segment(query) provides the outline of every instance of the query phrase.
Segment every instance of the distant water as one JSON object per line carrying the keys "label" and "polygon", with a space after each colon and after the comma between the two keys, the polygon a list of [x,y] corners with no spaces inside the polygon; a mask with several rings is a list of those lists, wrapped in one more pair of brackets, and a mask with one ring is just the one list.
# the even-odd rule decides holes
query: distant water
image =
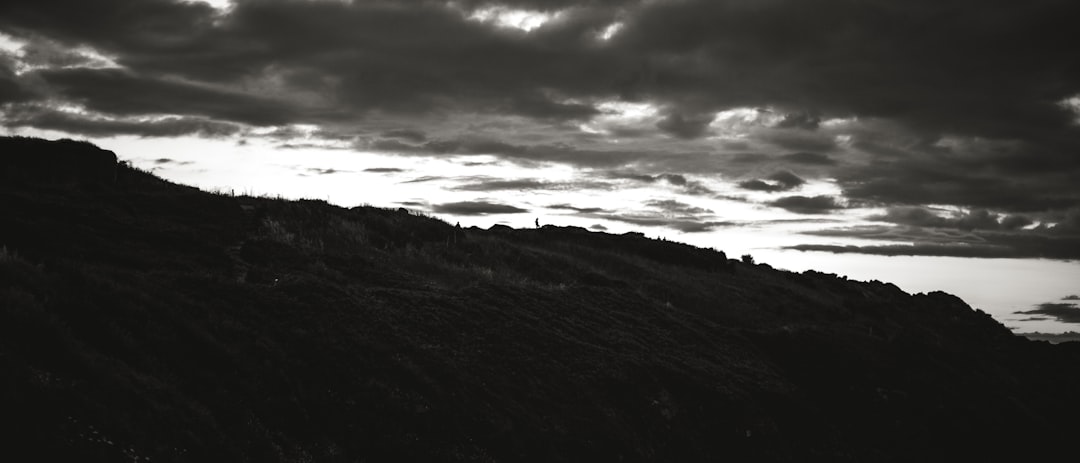
{"label": "distant water", "polygon": [[[754,254],[757,260],[776,267],[800,272],[809,269],[846,276],[858,280],[877,280],[894,283],[906,292],[913,293],[941,290],[958,296],[974,308],[983,310],[1017,333],[1037,332],[1048,333],[1060,333],[1080,330],[1080,323],[1065,323],[1053,317],[1019,314],[1014,312],[1031,310],[1041,303],[1080,303],[1063,299],[1070,295],[1080,295],[1080,262],[1068,262],[1039,259],[981,259],[946,257],[900,256],[893,257],[868,255],[810,252],[758,250]],[[1045,318],[1036,321],[1033,317]]]}

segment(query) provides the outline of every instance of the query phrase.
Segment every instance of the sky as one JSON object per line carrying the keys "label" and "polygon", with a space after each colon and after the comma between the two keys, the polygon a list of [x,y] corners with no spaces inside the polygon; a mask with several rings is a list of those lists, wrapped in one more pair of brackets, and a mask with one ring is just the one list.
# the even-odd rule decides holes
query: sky
{"label": "sky", "polygon": [[0,134],[90,140],[133,164],[178,182],[234,193],[316,198],[344,206],[404,207],[467,226],[555,224],[616,233],[632,231],[717,249],[795,271],[814,269],[858,279],[890,281],[911,292],[946,289],[1019,331],[1080,331],[1080,136],[1079,3],[1073,0],[1029,0],[1024,2],[847,0],[6,0],[0,4]]}

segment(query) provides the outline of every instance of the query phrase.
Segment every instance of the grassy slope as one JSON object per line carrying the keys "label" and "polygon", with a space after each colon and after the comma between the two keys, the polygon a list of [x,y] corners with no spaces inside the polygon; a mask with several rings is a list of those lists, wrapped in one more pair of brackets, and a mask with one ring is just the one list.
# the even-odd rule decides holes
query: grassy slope
{"label": "grassy slope", "polygon": [[342,209],[319,201],[290,201],[212,195],[121,166],[114,184],[7,180],[0,192],[0,426],[9,451],[85,461],[116,461],[149,456],[155,461],[797,461],[818,457],[834,461],[894,461],[1019,456],[1060,445],[1079,428],[1066,419],[1078,408],[1068,400],[1079,385],[1076,343],[1053,346],[1017,338],[984,314],[947,294],[909,295],[888,284],[855,282],[821,273],[794,274],[728,260],[721,253],[669,242],[551,227],[538,230],[460,230],[432,218],[377,208]]}

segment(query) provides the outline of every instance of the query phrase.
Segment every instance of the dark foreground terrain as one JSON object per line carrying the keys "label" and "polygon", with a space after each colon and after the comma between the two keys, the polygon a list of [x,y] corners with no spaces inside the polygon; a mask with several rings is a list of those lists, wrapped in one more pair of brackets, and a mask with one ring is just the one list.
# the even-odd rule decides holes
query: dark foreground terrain
{"label": "dark foreground terrain", "polygon": [[568,228],[463,230],[420,214],[368,207],[344,209],[319,201],[293,201],[216,195],[173,184],[116,162],[112,154],[83,143],[2,138],[0,149],[0,461],[318,461],[345,462],[412,461],[545,462],[572,461],[1035,461],[1060,449],[1075,454],[1080,368],[1078,342],[1055,345],[1018,338],[988,316],[946,293],[908,295],[888,283],[851,281],[831,274],[786,272],[726,258],[722,252],[630,235],[619,236]]}

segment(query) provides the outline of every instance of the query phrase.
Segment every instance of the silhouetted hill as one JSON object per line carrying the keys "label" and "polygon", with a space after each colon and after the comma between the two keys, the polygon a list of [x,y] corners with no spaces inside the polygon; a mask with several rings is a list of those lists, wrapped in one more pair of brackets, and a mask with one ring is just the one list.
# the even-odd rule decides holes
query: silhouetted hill
{"label": "silhouetted hill", "polygon": [[[0,191],[0,451],[36,461],[509,461],[917,461],[1030,460],[1072,449],[1080,378],[1078,343],[1052,345],[1016,337],[987,315],[944,293],[908,295],[887,282],[858,282],[818,272],[795,274],[729,259],[721,252],[627,234],[618,236],[572,228],[465,230],[407,211],[211,194],[165,181],[122,164],[100,161],[101,150],[82,143],[6,139],[0,143],[6,181]],[[83,163],[115,176],[69,177]]]}
{"label": "silhouetted hill", "polygon": [[113,152],[101,149],[87,142],[66,139],[51,141],[33,138],[17,137],[0,137],[0,153],[5,153],[0,159],[0,178],[7,183],[21,183],[25,182],[70,184],[75,183],[112,183],[116,180],[117,158]]}

